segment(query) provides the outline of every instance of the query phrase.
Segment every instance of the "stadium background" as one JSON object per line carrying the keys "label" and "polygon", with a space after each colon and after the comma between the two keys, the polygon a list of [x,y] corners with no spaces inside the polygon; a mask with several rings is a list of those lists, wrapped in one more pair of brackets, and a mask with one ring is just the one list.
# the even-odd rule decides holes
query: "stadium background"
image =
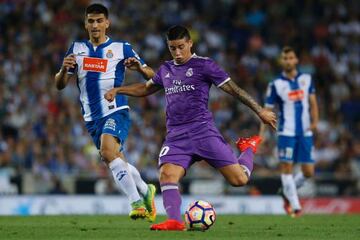
{"label": "stadium background", "polygon": [[[156,70],[162,61],[170,59],[164,38],[164,32],[170,25],[181,24],[189,27],[195,44],[194,53],[214,59],[227,71],[237,83],[259,101],[263,102],[267,83],[280,73],[277,57],[284,44],[297,48],[300,61],[299,70],[312,74],[315,80],[320,112],[320,121],[315,139],[316,177],[299,192],[304,197],[329,197],[360,196],[360,32],[359,3],[355,1],[320,0],[314,1],[269,0],[265,1],[233,0],[129,1],[102,1],[110,10],[111,27],[109,37],[129,41],[146,62]],[[14,1],[0,0],[0,195],[67,194],[94,194],[101,195],[118,194],[106,167],[99,160],[98,153],[85,129],[78,102],[78,90],[74,81],[61,93],[55,89],[53,77],[61,65],[65,53],[72,40],[88,38],[83,26],[84,9],[91,1],[62,1],[20,0]],[[138,99],[130,98],[132,126],[126,145],[126,157],[139,169],[146,180],[157,183],[157,158],[165,132],[163,92],[146,98]],[[254,173],[250,185],[243,188],[232,188],[224,182],[223,177],[204,163],[196,164],[188,173],[182,185],[183,193],[195,196],[199,194],[242,196],[255,195],[274,195],[280,185],[278,163],[276,156],[274,135],[256,156]],[[217,125],[228,141],[233,142],[239,136],[248,136],[258,133],[259,121],[244,105],[216,89],[212,89],[210,107]],[[129,73],[124,84],[141,81],[140,75]]]}

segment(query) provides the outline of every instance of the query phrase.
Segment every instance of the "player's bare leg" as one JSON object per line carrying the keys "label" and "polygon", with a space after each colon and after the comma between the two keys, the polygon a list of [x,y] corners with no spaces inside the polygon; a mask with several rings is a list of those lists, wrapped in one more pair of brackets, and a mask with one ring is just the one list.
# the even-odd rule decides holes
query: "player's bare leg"
{"label": "player's bare leg", "polygon": [[238,187],[246,185],[249,179],[243,167],[238,164],[233,164],[218,169],[220,172],[231,185],[234,186]]}

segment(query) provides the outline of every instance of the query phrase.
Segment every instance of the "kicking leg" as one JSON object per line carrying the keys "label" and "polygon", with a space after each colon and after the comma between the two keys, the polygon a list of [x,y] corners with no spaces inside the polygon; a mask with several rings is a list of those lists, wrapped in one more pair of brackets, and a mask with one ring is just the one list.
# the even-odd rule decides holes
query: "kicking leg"
{"label": "kicking leg", "polygon": [[219,170],[230,184],[234,186],[242,186],[246,185],[251,175],[253,168],[253,163],[254,155],[257,149],[257,146],[261,143],[262,139],[258,136],[254,136],[249,138],[241,138],[236,142],[238,149],[242,152],[238,159],[238,164],[234,164],[219,168]]}
{"label": "kicking leg", "polygon": [[239,187],[246,185],[250,178],[254,165],[253,161],[257,146],[261,143],[261,138],[258,136],[254,136],[249,138],[240,138],[236,143],[237,146],[241,152],[242,152],[237,160],[239,164],[232,164],[218,169],[221,173],[230,184],[234,186]]}
{"label": "kicking leg", "polygon": [[253,169],[253,164],[254,154],[256,153],[258,145],[262,142],[262,138],[258,136],[251,136],[253,137],[245,138],[239,138],[237,142],[236,142],[238,149],[242,152],[238,159],[239,164],[244,168],[246,173],[248,173],[247,174],[249,178]]}

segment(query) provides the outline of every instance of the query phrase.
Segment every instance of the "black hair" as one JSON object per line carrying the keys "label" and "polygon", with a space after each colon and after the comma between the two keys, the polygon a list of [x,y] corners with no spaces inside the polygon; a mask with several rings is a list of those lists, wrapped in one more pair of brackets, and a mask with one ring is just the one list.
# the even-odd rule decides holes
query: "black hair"
{"label": "black hair", "polygon": [[290,46],[285,46],[283,47],[281,52],[286,54],[290,52],[294,52],[296,56],[297,54],[294,48]]}
{"label": "black hair", "polygon": [[85,16],[87,16],[89,14],[104,14],[105,17],[108,18],[108,10],[104,5],[97,3],[93,4],[92,4],[87,7],[85,12]]}
{"label": "black hair", "polygon": [[187,28],[183,26],[179,25],[175,25],[175,26],[170,27],[167,32],[166,35],[167,40],[171,41],[172,40],[177,40],[185,38],[187,40],[191,39],[190,34]]}

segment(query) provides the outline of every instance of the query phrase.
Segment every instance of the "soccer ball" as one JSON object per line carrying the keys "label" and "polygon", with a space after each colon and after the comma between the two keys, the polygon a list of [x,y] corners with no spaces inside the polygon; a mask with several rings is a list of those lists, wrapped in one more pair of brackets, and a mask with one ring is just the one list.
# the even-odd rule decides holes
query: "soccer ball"
{"label": "soccer ball", "polygon": [[208,229],[214,224],[216,217],[215,208],[214,210],[213,206],[209,203],[205,201],[199,200],[190,204],[187,209],[185,213],[185,222],[188,230],[200,231],[204,231]]}

